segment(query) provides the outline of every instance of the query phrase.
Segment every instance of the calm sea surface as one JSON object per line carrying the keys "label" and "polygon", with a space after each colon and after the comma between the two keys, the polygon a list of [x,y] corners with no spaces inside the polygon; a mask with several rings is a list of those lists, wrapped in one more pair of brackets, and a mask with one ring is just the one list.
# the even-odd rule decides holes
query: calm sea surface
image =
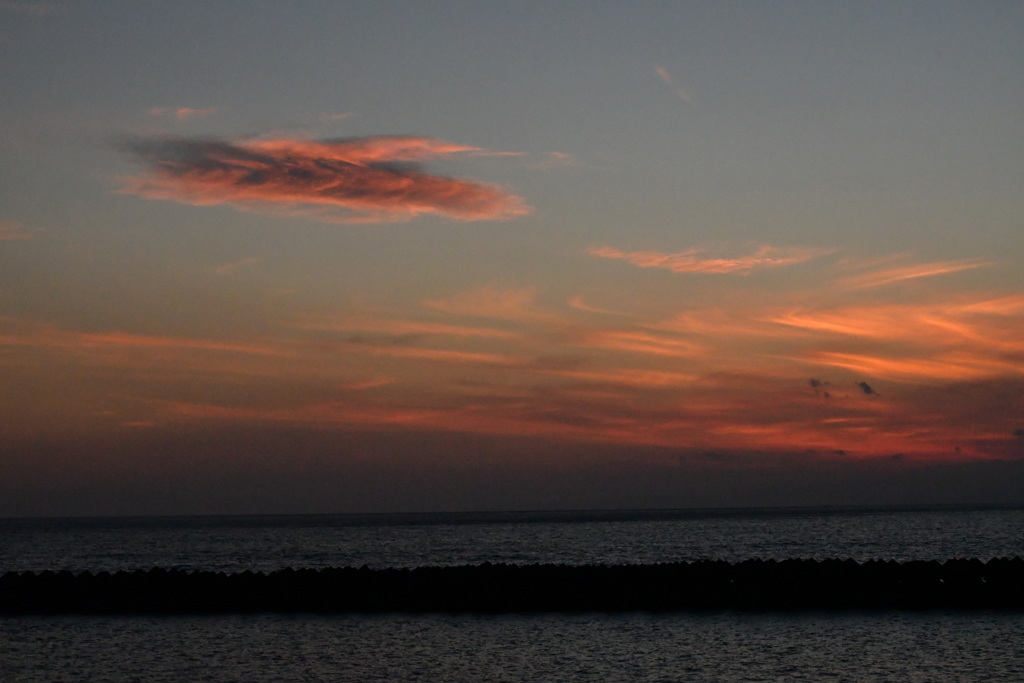
{"label": "calm sea surface", "polygon": [[974,557],[1024,556],[1024,509],[795,509],[556,512],[134,518],[0,519],[0,572],[31,570],[113,571],[153,567],[233,571],[340,566],[401,567],[495,563],[625,564],[719,559],[738,562],[745,559],[830,558],[923,560]]}
{"label": "calm sea surface", "polygon": [[[1024,615],[1000,613],[872,613],[840,614],[668,614],[498,616],[410,615],[357,616],[43,617],[0,618],[0,681],[104,681],[236,680],[257,681],[699,681],[870,680],[919,681],[1024,680]],[[336,566],[401,567],[481,563],[644,563],[704,559],[790,558],[919,559],[1024,556],[1024,509],[784,509],[758,510],[214,517],[35,520],[0,520],[0,572],[43,569],[89,571],[166,567],[233,571]]]}

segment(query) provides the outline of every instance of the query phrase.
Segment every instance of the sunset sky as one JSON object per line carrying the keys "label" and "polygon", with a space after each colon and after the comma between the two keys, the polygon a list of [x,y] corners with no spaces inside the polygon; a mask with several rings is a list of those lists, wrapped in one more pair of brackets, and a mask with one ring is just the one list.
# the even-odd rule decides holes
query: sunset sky
{"label": "sunset sky", "polygon": [[1024,502],[1024,3],[1016,2],[260,2],[0,2],[0,515],[133,514]]}

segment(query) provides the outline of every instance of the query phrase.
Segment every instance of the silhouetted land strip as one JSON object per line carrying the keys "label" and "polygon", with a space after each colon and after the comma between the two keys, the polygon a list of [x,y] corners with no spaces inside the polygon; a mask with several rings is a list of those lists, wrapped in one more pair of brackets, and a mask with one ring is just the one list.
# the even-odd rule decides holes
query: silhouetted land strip
{"label": "silhouetted land strip", "polygon": [[409,612],[513,613],[714,610],[876,610],[881,609],[1024,610],[1024,559],[1017,558],[967,559],[924,562],[829,560],[750,560],[733,564],[721,561],[619,566],[491,565],[397,569],[342,568],[282,570],[267,574],[247,572],[231,574],[160,569],[113,573],[10,572],[0,577],[0,614],[188,614],[273,612],[356,613]]}

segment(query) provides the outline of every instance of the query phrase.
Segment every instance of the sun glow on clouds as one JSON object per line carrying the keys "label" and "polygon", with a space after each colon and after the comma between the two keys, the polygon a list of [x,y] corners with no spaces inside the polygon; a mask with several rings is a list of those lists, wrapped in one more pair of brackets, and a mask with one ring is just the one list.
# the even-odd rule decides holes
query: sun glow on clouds
{"label": "sun glow on clouds", "polygon": [[446,159],[458,156],[509,155],[424,137],[380,136],[317,141],[302,139],[228,139],[165,137],[129,141],[127,149],[148,168],[146,174],[125,179],[122,192],[154,199],[167,199],[195,205],[229,204],[248,210],[301,216],[328,222],[397,222],[429,213],[466,221],[505,219],[530,212],[530,208],[518,197],[492,185],[431,174],[421,169],[418,163],[431,159]]}
{"label": "sun glow on clouds", "polygon": [[[115,330],[82,332],[14,319],[0,320],[0,367],[15,374],[34,362],[57,368],[79,363],[106,386],[123,385],[119,394],[135,407],[116,418],[122,423],[149,422],[268,420],[350,428],[400,428],[524,435],[693,449],[741,449],[842,452],[853,458],[901,453],[926,457],[1004,457],[1019,446],[1012,434],[1024,409],[1024,296],[933,297],[917,302],[874,301],[869,287],[854,306],[833,304],[836,289],[776,291],[771,301],[669,307],[657,316],[593,314],[605,310],[600,296],[589,293],[585,307],[577,295],[561,306],[538,304],[538,287],[478,287],[402,309],[306,314],[281,322],[273,337],[240,340],[147,335]],[[191,387],[207,387],[200,392],[177,388],[186,369]],[[764,251],[761,258],[797,258]]]}
{"label": "sun glow on clouds", "polygon": [[965,259],[960,260],[892,267],[845,278],[841,280],[842,284],[854,289],[878,287],[914,279],[938,276],[992,265],[979,259]]}
{"label": "sun glow on clouds", "polygon": [[643,268],[659,268],[678,273],[749,274],[755,270],[800,264],[822,256],[834,253],[834,249],[807,247],[776,247],[764,245],[758,248],[754,253],[740,256],[722,257],[708,255],[709,250],[696,247],[672,253],[649,251],[625,252],[612,247],[592,247],[586,252],[590,255],[602,258],[624,260],[633,265]]}

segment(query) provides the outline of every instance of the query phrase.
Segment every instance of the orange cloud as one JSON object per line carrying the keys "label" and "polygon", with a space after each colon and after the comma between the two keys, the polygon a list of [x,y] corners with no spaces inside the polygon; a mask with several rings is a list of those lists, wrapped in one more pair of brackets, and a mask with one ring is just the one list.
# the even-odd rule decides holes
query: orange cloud
{"label": "orange cloud", "polygon": [[387,386],[393,384],[396,380],[390,377],[380,377],[361,381],[350,382],[344,385],[344,388],[353,391],[363,391]]}
{"label": "orange cloud", "polygon": [[570,298],[567,303],[570,307],[581,311],[606,315],[625,316],[630,314],[624,312],[592,306],[585,301],[582,296],[577,295]]}
{"label": "orange cloud", "polygon": [[585,346],[613,350],[676,357],[691,357],[700,354],[703,350],[701,346],[691,341],[642,331],[598,331],[587,334],[581,344]]}
{"label": "orange cloud", "polygon": [[850,369],[870,376],[893,377],[928,382],[962,381],[1009,374],[1024,374],[1024,363],[1005,361],[967,353],[951,354],[942,354],[932,358],[922,357],[885,357],[862,354],[831,352],[819,352],[809,358],[813,362]]}
{"label": "orange cloud", "polygon": [[283,139],[229,141],[210,138],[149,138],[128,143],[128,149],[149,168],[145,175],[125,179],[123,192],[154,199],[167,199],[195,205],[231,204],[247,210],[303,216],[329,222],[370,222],[403,221],[428,213],[467,221],[509,218],[530,212],[523,200],[492,185],[429,174],[416,164],[430,158],[447,158],[457,154],[470,155],[495,154],[479,148],[422,137],[380,136],[322,141]]}
{"label": "orange cloud", "polygon": [[[131,334],[119,331],[92,333],[63,329],[54,325],[21,320],[0,318],[0,327],[6,331],[0,334],[0,346],[55,350],[75,354],[86,353],[121,366],[134,363],[143,366],[153,360],[136,356],[134,362],[129,352],[159,351],[175,354],[175,362],[184,363],[183,355],[195,352],[210,352],[260,357],[281,356],[289,355],[283,350],[270,345],[216,340]],[[227,368],[222,361],[212,367]]]}
{"label": "orange cloud", "polygon": [[947,347],[969,345],[978,349],[1024,352],[1024,339],[1022,335],[1024,307],[1024,297],[1012,296],[989,300],[924,304],[889,304],[842,308],[830,311],[793,310],[770,317],[771,322],[808,331],[879,340],[910,342]]}
{"label": "orange cloud", "polygon": [[990,266],[990,263],[977,259],[965,259],[961,260],[938,262],[905,266],[898,266],[841,279],[840,284],[856,289],[873,288],[919,278],[933,277],[983,267]]}
{"label": "orange cloud", "polygon": [[1024,314],[1024,295],[1011,295],[994,299],[989,299],[961,306],[961,310],[966,313],[979,313],[1008,316]]}
{"label": "orange cloud", "polygon": [[348,343],[343,345],[346,350],[353,350],[378,355],[409,359],[446,362],[451,363],[478,363],[499,366],[517,364],[516,360],[509,356],[493,353],[435,349],[421,347],[389,346],[355,343]]}
{"label": "orange cloud", "polygon": [[[388,428],[555,437],[583,441],[654,445],[677,448],[845,452],[854,457],[901,453],[957,457],[997,457],[1009,451],[1024,408],[1024,295],[958,297],[948,300],[872,303],[861,293],[843,293],[846,305],[812,306],[813,301],[833,300],[836,292],[776,291],[730,303],[731,293],[704,306],[695,298],[651,321],[639,305],[629,319],[592,314],[593,308],[577,299],[540,308],[537,289],[487,286],[432,301],[404,313],[362,309],[352,315],[305,315],[277,327],[273,338],[246,340],[189,339],[113,331],[73,332],[0,318],[3,370],[34,387],[33,376],[59,383],[59,373],[84,369],[90,382],[59,406],[69,415],[82,415],[102,404],[116,410],[121,422],[176,419],[275,420],[334,425],[339,429]],[[375,148],[351,150],[353,157],[373,156]],[[388,154],[418,155],[415,146]]]}
{"label": "orange cloud", "polygon": [[673,372],[627,369],[585,371],[583,370],[554,370],[546,371],[550,374],[577,380],[606,384],[615,384],[643,388],[665,388],[685,386],[692,384],[699,379],[699,375]]}
{"label": "orange cloud", "polygon": [[692,248],[679,252],[670,253],[650,251],[636,252],[625,252],[612,247],[592,247],[587,250],[588,255],[611,259],[619,259],[643,268],[662,268],[678,273],[707,273],[722,274],[727,273],[748,274],[755,270],[798,264],[832,253],[834,249],[807,247],[774,247],[765,245],[759,248],[752,254],[735,257],[705,257],[706,249]]}

